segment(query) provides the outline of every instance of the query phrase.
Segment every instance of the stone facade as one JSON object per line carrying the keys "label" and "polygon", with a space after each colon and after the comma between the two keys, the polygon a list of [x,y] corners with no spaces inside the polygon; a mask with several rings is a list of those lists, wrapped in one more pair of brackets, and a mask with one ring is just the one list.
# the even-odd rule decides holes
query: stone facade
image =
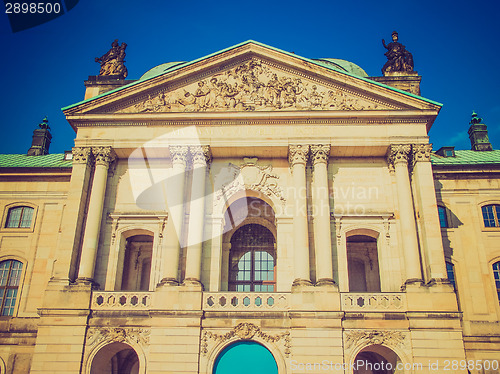
{"label": "stone facade", "polygon": [[[456,360],[497,360],[500,353],[499,307],[491,265],[499,259],[498,227],[485,230],[481,217],[481,205],[500,202],[498,174],[464,176],[461,171],[433,170],[427,134],[441,107],[437,103],[256,43],[250,42],[94,98],[89,90],[85,101],[64,109],[67,120],[77,133],[70,170],[1,168],[0,190],[4,221],[0,230],[0,260],[17,260],[23,265],[13,317],[1,317],[0,373],[110,373],[113,364],[125,373],[212,373],[214,364],[226,348],[239,341],[254,341],[266,347],[274,357],[279,373],[326,372],[319,364],[327,360],[335,372],[353,373],[353,363],[361,358],[398,365],[397,373],[433,373]],[[30,228],[6,228],[10,207],[26,206],[34,209]],[[453,226],[441,230],[437,204],[447,207]],[[455,263],[457,292],[449,282],[445,260]],[[252,264],[247,278],[243,270],[246,257]],[[470,373],[499,373],[476,367]],[[247,227],[255,235],[244,235],[240,229]],[[467,373],[467,368],[458,366],[454,373]],[[257,270],[258,261],[268,267]]]}

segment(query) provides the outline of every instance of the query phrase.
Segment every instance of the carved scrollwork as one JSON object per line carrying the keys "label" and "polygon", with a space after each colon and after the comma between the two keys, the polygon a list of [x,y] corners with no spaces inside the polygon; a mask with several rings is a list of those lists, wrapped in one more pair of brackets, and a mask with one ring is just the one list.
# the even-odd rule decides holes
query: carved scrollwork
{"label": "carved scrollwork", "polygon": [[432,144],[413,144],[412,147],[413,163],[419,162],[421,161],[425,161],[429,162],[432,149]]}
{"label": "carved scrollwork", "polygon": [[319,144],[315,144],[310,147],[312,161],[314,165],[318,163],[328,163],[329,155],[331,146],[329,144],[327,145]]}
{"label": "carved scrollwork", "polygon": [[72,150],[73,157],[72,159],[73,163],[83,164],[87,164],[91,161],[92,155],[92,151],[90,147],[74,147]]}
{"label": "carved scrollwork", "polygon": [[382,331],[374,330],[370,331],[362,330],[356,330],[354,331],[349,331],[345,333],[346,347],[348,349],[352,347],[361,342],[366,345],[378,345],[383,344],[391,347],[395,347],[404,345],[405,341],[405,336],[402,332],[398,331]]}
{"label": "carved scrollwork", "polygon": [[245,158],[245,163],[239,166],[231,165],[226,171],[231,177],[229,178],[230,182],[226,184],[222,184],[221,188],[216,191],[216,200],[218,201],[224,197],[228,198],[236,192],[246,190],[251,190],[258,191],[269,197],[275,197],[284,203],[286,200],[283,195],[282,189],[278,184],[279,176],[273,172],[272,165],[261,166],[257,164],[257,158]]}
{"label": "carved scrollwork", "polygon": [[308,160],[309,156],[310,146],[308,145],[302,145],[299,144],[295,145],[289,145],[289,150],[288,148],[289,156],[289,163],[292,168],[296,164],[306,164]]}
{"label": "carved scrollwork", "polygon": [[96,165],[104,165],[108,167],[115,159],[115,157],[111,147],[96,147],[91,149],[95,160]]}
{"label": "carved scrollwork", "polygon": [[209,165],[212,159],[212,156],[210,146],[190,146],[189,149],[191,154],[193,165],[193,166],[200,165],[204,166],[205,165]]}
{"label": "carved scrollwork", "polygon": [[123,112],[188,112],[211,111],[252,111],[297,110],[362,110],[385,109],[384,105],[361,98],[352,93],[349,94],[337,87],[329,87],[320,85],[312,81],[274,69],[257,59],[252,59],[226,71],[212,75],[204,79],[167,93],[163,91],[149,95],[142,101],[123,110]]}
{"label": "carved scrollwork", "polygon": [[401,144],[399,145],[391,145],[387,159],[390,166],[393,167],[399,163],[405,163],[407,164],[411,154],[411,145],[407,144]]}
{"label": "carved scrollwork", "polygon": [[171,156],[172,164],[176,165],[180,165],[184,168],[186,167],[188,152],[189,152],[189,148],[188,146],[178,145],[172,145],[174,146],[169,146],[170,156]]}
{"label": "carved scrollwork", "polygon": [[209,341],[213,341],[217,343],[223,343],[233,338],[238,338],[244,340],[248,340],[257,337],[269,343],[275,343],[282,342],[284,349],[285,357],[289,358],[291,351],[291,345],[290,332],[280,333],[281,334],[272,335],[265,333],[257,326],[251,323],[245,323],[241,323],[236,326],[230,331],[224,334],[219,334],[204,330],[201,341],[201,352],[205,357],[208,352]]}
{"label": "carved scrollwork", "polygon": [[124,328],[118,327],[114,328],[110,327],[90,327],[87,333],[86,345],[90,347],[94,346],[104,341],[110,342],[135,343],[144,346],[149,344],[151,330],[143,328]]}

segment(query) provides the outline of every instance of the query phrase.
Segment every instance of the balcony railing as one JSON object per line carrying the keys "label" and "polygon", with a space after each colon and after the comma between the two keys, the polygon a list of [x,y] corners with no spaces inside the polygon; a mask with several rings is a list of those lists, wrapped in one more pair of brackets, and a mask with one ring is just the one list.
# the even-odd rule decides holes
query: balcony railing
{"label": "balcony railing", "polygon": [[92,299],[92,304],[91,308],[95,310],[125,310],[148,309],[151,305],[151,299],[152,293],[148,292],[132,292],[110,291],[104,291],[100,292],[93,292]]}
{"label": "balcony railing", "polygon": [[361,312],[366,311],[397,312],[406,311],[406,298],[404,293],[342,293],[341,298],[341,307],[343,311],[357,311]]}
{"label": "balcony railing", "polygon": [[288,293],[256,293],[252,292],[248,293],[242,292],[221,292],[219,293],[203,293],[203,310],[208,311],[284,311],[289,309]]}

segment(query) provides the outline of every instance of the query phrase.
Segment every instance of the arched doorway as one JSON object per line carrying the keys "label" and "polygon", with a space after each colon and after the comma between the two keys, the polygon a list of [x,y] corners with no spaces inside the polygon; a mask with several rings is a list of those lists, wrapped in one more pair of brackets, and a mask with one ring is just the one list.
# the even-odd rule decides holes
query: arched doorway
{"label": "arched doorway", "polygon": [[402,368],[401,361],[397,354],[387,347],[380,345],[372,345],[362,349],[357,355],[354,361],[354,366],[353,374],[396,374],[405,372]]}
{"label": "arched doorway", "polygon": [[260,344],[252,341],[241,341],[232,344],[224,349],[218,356],[215,362],[212,374],[228,374],[232,373],[245,374],[252,374],[256,373],[263,374],[278,374],[278,369],[277,364],[273,356],[269,350]]}
{"label": "arched doorway", "polygon": [[105,346],[99,350],[93,359],[90,374],[139,374],[139,359],[137,353],[128,344],[115,342]]}

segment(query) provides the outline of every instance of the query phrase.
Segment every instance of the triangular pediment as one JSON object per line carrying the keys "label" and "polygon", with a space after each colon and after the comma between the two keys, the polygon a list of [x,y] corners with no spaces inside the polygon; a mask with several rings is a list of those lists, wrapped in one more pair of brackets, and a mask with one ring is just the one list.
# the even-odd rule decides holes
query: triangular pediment
{"label": "triangular pediment", "polygon": [[420,98],[387,87],[378,83],[337,70],[291,54],[253,43],[247,43],[211,56],[188,63],[157,76],[143,81],[138,81],[133,84],[65,109],[65,114],[110,114],[206,112],[257,112],[310,111],[371,111],[436,109],[436,105],[430,103]]}

